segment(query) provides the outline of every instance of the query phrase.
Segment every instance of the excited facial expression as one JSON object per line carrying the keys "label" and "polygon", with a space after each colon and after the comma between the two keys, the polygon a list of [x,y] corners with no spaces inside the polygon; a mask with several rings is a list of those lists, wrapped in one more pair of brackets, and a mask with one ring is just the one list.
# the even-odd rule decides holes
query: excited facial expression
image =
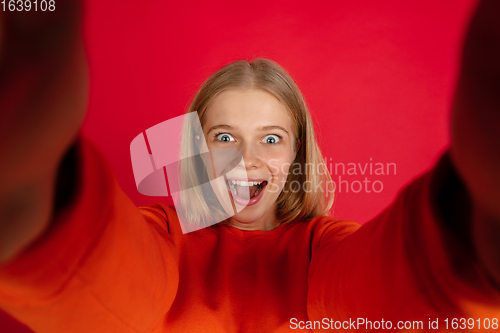
{"label": "excited facial expression", "polygon": [[[235,149],[241,153],[244,162],[237,166],[228,178],[228,188],[236,207],[245,206],[238,213],[229,219],[230,225],[245,230],[269,230],[277,227],[276,214],[276,201],[286,181],[289,167],[295,157],[294,142],[295,144],[294,125],[287,109],[276,97],[266,91],[253,89],[241,90],[235,90],[223,91],[214,99],[207,110],[203,129],[207,144],[209,149]],[[248,183],[237,178],[247,179]]]}

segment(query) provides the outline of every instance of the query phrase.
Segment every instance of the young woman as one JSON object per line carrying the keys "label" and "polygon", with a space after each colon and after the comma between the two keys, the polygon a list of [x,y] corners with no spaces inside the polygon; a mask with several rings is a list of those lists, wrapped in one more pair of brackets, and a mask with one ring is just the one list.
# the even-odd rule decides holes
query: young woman
{"label": "young woman", "polygon": [[[244,162],[235,168],[226,185],[237,213],[222,222],[184,235],[175,210],[160,203],[137,209],[119,188],[101,154],[81,136],[73,145],[80,117],[67,112],[68,106],[85,110],[85,80],[80,47],[72,42],[78,6],[69,2],[62,4],[54,20],[20,31],[18,17],[4,14],[0,38],[2,57],[0,83],[2,112],[0,220],[0,307],[38,332],[283,332],[298,329],[401,329],[426,330],[451,328],[453,318],[466,318],[458,327],[482,331],[487,324],[494,330],[500,318],[500,250],[497,240],[500,223],[499,137],[497,133],[500,103],[497,92],[500,70],[498,63],[500,32],[494,13],[500,12],[498,1],[483,1],[472,23],[464,53],[463,67],[455,105],[453,146],[436,167],[403,190],[393,204],[372,221],[362,227],[326,216],[333,197],[317,183],[330,180],[328,173],[295,172],[287,166],[321,165],[322,161],[305,104],[296,84],[276,63],[263,59],[233,62],[210,77],[197,94],[189,111],[198,111],[202,132],[194,137],[205,139],[208,149],[231,149],[240,153]],[[51,45],[34,53],[24,44],[41,34],[63,30],[53,28],[66,27],[63,33],[55,34]],[[198,209],[205,199],[182,207],[203,217],[208,209]],[[291,191],[293,181],[302,186],[300,191]],[[36,62],[38,71],[23,67]],[[46,84],[45,94],[38,93],[42,83]],[[55,74],[47,85],[47,73]],[[192,150],[201,145],[194,139]]]}
{"label": "young woman", "polygon": [[[333,189],[330,176],[316,141],[311,118],[305,102],[298,88],[290,76],[278,64],[266,59],[256,59],[251,62],[241,60],[231,63],[212,75],[199,90],[188,110],[188,115],[196,111],[200,121],[185,121],[182,149],[186,151],[183,156],[196,156],[202,152],[201,147],[210,151],[213,155],[205,154],[208,158],[188,159],[181,165],[180,181],[186,183],[183,187],[191,190],[179,199],[178,213],[186,217],[186,224],[199,225],[198,229],[222,221],[243,230],[271,230],[282,224],[299,220],[310,220],[315,217],[327,215],[333,203]],[[214,178],[205,175],[214,173],[203,166],[216,166],[216,176],[224,176],[223,181],[228,183],[223,190],[234,203],[234,210],[230,202],[224,210],[222,193],[215,197]],[[196,186],[209,181],[213,183],[204,191],[198,191]],[[241,153],[233,157],[223,155],[233,150]],[[206,145],[200,146],[200,137],[205,139]],[[164,146],[157,149],[164,150]]]}

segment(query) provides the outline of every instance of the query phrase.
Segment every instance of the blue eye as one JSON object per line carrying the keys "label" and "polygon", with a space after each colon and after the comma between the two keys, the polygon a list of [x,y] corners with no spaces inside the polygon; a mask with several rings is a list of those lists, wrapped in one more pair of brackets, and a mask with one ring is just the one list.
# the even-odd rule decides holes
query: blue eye
{"label": "blue eye", "polygon": [[216,135],[217,140],[223,142],[232,142],[236,140],[230,135],[231,134],[226,133],[221,133]]}
{"label": "blue eye", "polygon": [[275,144],[279,142],[280,141],[280,137],[279,136],[274,134],[270,134],[265,137],[262,142],[269,144]]}

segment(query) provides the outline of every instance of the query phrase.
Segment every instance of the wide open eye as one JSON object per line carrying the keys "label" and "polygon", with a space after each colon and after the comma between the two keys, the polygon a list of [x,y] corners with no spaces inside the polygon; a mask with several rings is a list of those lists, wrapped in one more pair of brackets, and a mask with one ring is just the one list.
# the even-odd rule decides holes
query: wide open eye
{"label": "wide open eye", "polygon": [[223,142],[232,142],[236,140],[229,134],[227,133],[221,133],[217,135],[216,136],[217,140]]}
{"label": "wide open eye", "polygon": [[280,141],[280,137],[277,135],[273,134],[269,134],[261,141],[264,143],[271,144],[275,144],[279,142]]}

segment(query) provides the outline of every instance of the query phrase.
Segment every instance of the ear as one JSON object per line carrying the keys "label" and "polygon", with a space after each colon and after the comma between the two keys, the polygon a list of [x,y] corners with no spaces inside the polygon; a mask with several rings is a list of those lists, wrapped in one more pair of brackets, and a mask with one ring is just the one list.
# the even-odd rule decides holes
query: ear
{"label": "ear", "polygon": [[200,135],[195,135],[194,138],[194,147],[199,151],[200,151],[200,147],[201,143],[200,139]]}

